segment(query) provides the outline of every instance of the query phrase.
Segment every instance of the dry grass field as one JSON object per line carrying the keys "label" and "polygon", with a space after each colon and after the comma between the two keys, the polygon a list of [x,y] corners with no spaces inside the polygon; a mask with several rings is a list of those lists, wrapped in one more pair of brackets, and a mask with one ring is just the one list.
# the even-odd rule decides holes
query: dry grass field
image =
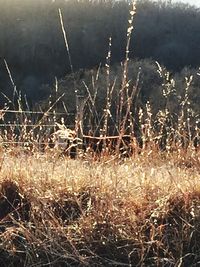
{"label": "dry grass field", "polygon": [[[38,149],[34,144],[49,145],[49,139],[52,135],[49,130],[47,137],[41,130],[49,111],[56,111],[56,105],[64,94],[58,95],[58,83],[56,83],[56,99],[34,126],[35,118],[30,119],[25,111],[23,114],[20,93],[17,100],[16,117],[13,123],[8,124],[4,114],[10,110],[6,104],[0,115],[2,126],[0,145],[0,267],[40,267],[92,266],[163,267],[200,267],[200,147],[199,116],[193,109],[190,99],[190,90],[194,76],[185,77],[185,87],[180,94],[176,89],[175,81],[168,71],[157,63],[159,77],[162,81],[160,98],[155,100],[161,105],[159,111],[152,109],[151,101],[141,102],[140,89],[141,69],[139,68],[136,80],[129,79],[129,50],[134,17],[136,10],[134,1],[130,8],[127,30],[127,43],[118,88],[116,84],[116,78],[111,79],[110,68],[112,37],[109,41],[105,67],[106,75],[103,84],[98,85],[99,69],[93,79],[92,88],[86,87],[87,94],[82,113],[77,110],[75,126],[80,126],[83,118],[89,116],[88,122],[94,131],[92,137],[109,136],[109,127],[113,125],[119,138],[115,148],[108,154],[103,142],[102,149],[96,153],[86,150],[73,159],[53,148]],[[59,9],[61,27],[74,81],[74,94],[78,95],[62,13]],[[130,149],[126,155],[120,152],[120,142],[128,133]],[[97,96],[98,90],[103,92],[102,108],[98,110]],[[7,71],[15,92],[16,88],[9,67],[5,61]],[[77,135],[81,127],[74,128]],[[8,102],[13,102],[7,98]]]}
{"label": "dry grass field", "polygon": [[1,186],[0,209],[0,266],[180,266],[199,266],[200,262],[200,153],[191,148],[169,154],[151,150],[145,150],[126,159],[118,159],[113,156],[101,158],[96,161],[88,155],[84,158],[73,160],[66,157],[59,157],[55,153],[51,152],[45,154],[37,153],[30,155],[19,150],[1,150],[1,167],[0,178]]}

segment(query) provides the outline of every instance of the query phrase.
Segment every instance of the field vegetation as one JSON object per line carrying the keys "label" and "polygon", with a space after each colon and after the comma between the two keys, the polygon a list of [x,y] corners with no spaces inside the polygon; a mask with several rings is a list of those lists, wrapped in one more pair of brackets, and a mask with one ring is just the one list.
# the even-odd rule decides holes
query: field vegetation
{"label": "field vegetation", "polygon": [[199,241],[200,221],[199,207],[200,203],[200,161],[200,153],[191,147],[186,150],[181,149],[170,154],[160,153],[154,148],[149,148],[125,160],[120,160],[113,157],[104,157],[97,161],[88,156],[84,159],[73,160],[68,158],[59,158],[53,153],[39,154],[35,153],[31,156],[16,149],[1,153],[1,171],[0,175],[1,185],[0,212],[1,219],[0,228],[0,260],[1,266],[156,266],[198,266],[200,259],[200,245]]}
{"label": "field vegetation", "polygon": [[[8,8],[11,2],[6,1],[3,14],[11,19],[23,14],[26,27],[36,25],[35,34],[43,30],[39,26],[38,18],[50,21],[44,28],[52,26],[57,35],[56,27],[59,23],[59,33],[63,38],[67,32],[67,37],[60,52],[61,68],[64,54],[69,62],[69,74],[61,79],[55,79],[54,86],[44,85],[39,90],[51,95],[46,101],[41,97],[34,106],[35,110],[40,110],[41,114],[32,113],[27,99],[15,84],[15,64],[9,62],[13,54],[3,62],[9,82],[12,86],[12,95],[5,88],[3,106],[0,113],[1,122],[5,126],[1,128],[0,161],[0,266],[24,266],[28,267],[39,266],[94,266],[195,267],[200,265],[200,169],[199,90],[199,70],[186,67],[179,73],[175,72],[189,62],[181,64],[175,56],[173,66],[174,72],[169,71],[165,66],[152,59],[140,59],[149,57],[148,53],[137,59],[132,57],[132,44],[137,54],[144,49],[137,48],[137,41],[132,43],[132,32],[138,39],[145,28],[151,26],[147,23],[139,24],[139,20],[151,18],[151,23],[158,20],[165,21],[165,16],[171,15],[169,23],[179,23],[174,13],[192,20],[194,13],[197,28],[199,11],[192,7],[179,4],[172,6],[168,4],[139,1],[137,10],[134,3],[106,1],[54,1],[50,2],[38,0],[32,3],[32,13],[27,1],[16,1],[18,7],[15,11]],[[114,150],[104,145],[101,151],[96,151],[92,148],[83,150],[81,145],[76,144],[76,159],[70,159],[63,150],[55,149],[52,139],[52,132],[71,123],[77,134],[96,136],[106,138],[111,135],[118,135],[118,141]],[[79,57],[79,43],[75,46],[75,36],[82,31],[88,36],[82,44],[89,48],[88,58],[80,61],[83,65],[72,65],[74,59]],[[78,116],[70,118],[69,113],[76,113],[78,95],[83,100],[81,112]],[[102,51],[98,46],[103,44],[92,36],[99,29],[99,39],[102,33],[107,41]],[[44,53],[43,64],[48,64],[37,70],[42,76],[42,68],[48,73],[50,64]],[[120,143],[127,134],[131,138],[121,152]],[[119,22],[118,33],[122,30],[122,35],[109,35]],[[164,45],[163,29],[155,28]],[[155,43],[150,44],[144,41],[144,45],[149,44],[151,52],[156,50]],[[101,32],[102,26],[109,19],[108,28]],[[29,35],[24,34],[26,41],[32,43]],[[193,61],[193,67],[197,66],[199,62]],[[96,65],[92,70],[84,69]],[[160,53],[168,59],[167,53]],[[122,60],[121,65],[117,64],[117,60]],[[18,63],[23,59],[20,54]],[[138,25],[144,25],[142,31]],[[32,32],[33,40],[37,36]],[[175,35],[168,32],[170,38]],[[70,22],[67,28],[65,21]],[[85,27],[81,20],[85,20]],[[17,28],[13,31],[17,35]],[[187,38],[188,45],[191,39]]]}

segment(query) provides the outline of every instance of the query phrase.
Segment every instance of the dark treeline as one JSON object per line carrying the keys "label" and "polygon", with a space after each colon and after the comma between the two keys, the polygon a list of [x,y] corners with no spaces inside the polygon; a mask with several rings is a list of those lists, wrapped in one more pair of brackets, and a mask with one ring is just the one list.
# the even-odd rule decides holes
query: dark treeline
{"label": "dark treeline", "polygon": [[[127,1],[97,0],[52,0],[0,0],[0,90],[10,98],[13,91],[5,65],[4,59],[6,60],[18,89],[27,95],[30,102],[34,103],[46,97],[49,93],[46,84],[53,84],[55,77],[61,78],[71,71],[60,24],[58,9],[61,8],[69,44],[74,71],[93,68],[100,63],[104,64],[108,48],[108,39],[112,35],[112,64],[123,61],[125,55],[126,35],[129,5]],[[157,3],[145,0],[137,2],[137,12],[134,22],[134,29],[130,49],[130,57],[142,59],[151,58],[158,61],[172,71],[177,72],[187,66],[196,67],[200,65],[200,11],[194,7],[183,4],[167,4],[161,1]],[[1,107],[5,99],[1,94]]]}

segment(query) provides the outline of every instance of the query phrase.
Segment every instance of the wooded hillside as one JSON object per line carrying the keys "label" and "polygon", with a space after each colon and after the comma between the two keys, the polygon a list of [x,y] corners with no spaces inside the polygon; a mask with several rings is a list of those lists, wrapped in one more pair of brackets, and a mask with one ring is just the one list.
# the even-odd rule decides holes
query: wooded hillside
{"label": "wooded hillside", "polygon": [[[111,64],[120,63],[125,57],[126,34],[129,8],[128,1],[96,0],[56,0],[52,1],[42,0],[29,1],[25,0],[0,0],[0,90],[8,96],[12,96],[13,90],[5,66],[3,58],[7,61],[17,87],[22,93],[27,95],[30,102],[34,103],[50,95],[42,84],[53,84],[55,77],[61,78],[70,72],[70,68],[60,24],[58,9],[62,10],[63,18],[67,34],[73,66],[75,71],[86,68],[90,69],[104,63],[107,54],[109,37],[112,36],[112,53]],[[161,1],[157,3],[145,0],[137,2],[137,12],[134,22],[134,28],[130,48],[130,58],[137,58],[142,59],[151,58],[163,64],[170,70],[174,72],[180,71],[184,66],[196,67],[200,65],[200,11],[194,7],[183,4],[167,4]],[[5,99],[1,95],[1,104]]]}

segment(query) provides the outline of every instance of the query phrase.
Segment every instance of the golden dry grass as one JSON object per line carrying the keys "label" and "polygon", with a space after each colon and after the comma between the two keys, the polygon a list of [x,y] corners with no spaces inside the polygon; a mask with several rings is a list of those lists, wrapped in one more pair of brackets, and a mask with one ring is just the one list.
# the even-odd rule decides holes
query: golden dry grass
{"label": "golden dry grass", "polygon": [[1,190],[0,207],[8,205],[9,195],[17,193],[9,211],[0,221],[0,244],[1,266],[44,266],[198,266],[200,251],[199,233],[200,229],[200,154],[192,150],[167,155],[163,153],[158,154],[151,151],[145,151],[131,158],[120,160],[112,157],[95,161],[91,158],[72,160],[68,158],[61,158],[52,153],[28,155],[22,152],[2,152],[0,180],[2,186]]}
{"label": "golden dry grass", "polygon": [[[200,153],[198,146],[199,139],[198,120],[190,125],[192,113],[188,96],[188,91],[193,78],[186,78],[186,86],[184,95],[180,102],[180,108],[175,121],[170,115],[169,97],[175,90],[175,81],[169,78],[169,73],[158,64],[158,72],[163,81],[162,88],[165,105],[157,114],[157,121],[153,122],[153,114],[148,101],[142,109],[137,105],[140,75],[139,71],[136,83],[131,84],[128,78],[129,48],[135,11],[135,5],[133,1],[128,22],[126,52],[125,60],[122,66],[122,75],[121,88],[117,93],[119,97],[117,106],[118,114],[116,119],[120,142],[128,128],[130,137],[138,131],[137,138],[142,141],[139,148],[136,141],[132,146],[132,155],[128,158],[119,157],[119,141],[114,155],[107,155],[94,157],[87,155],[75,160],[64,157],[53,151],[48,151],[41,153],[32,145],[24,150],[20,147],[1,149],[0,158],[0,266],[25,266],[29,267],[42,266],[93,266],[184,267],[200,266]],[[111,40],[110,38],[106,67],[106,108],[103,115],[103,135],[107,136],[108,125],[112,96],[115,85],[111,86],[110,74]],[[72,75],[76,83],[63,21],[61,10],[59,10],[61,26],[69,59]],[[29,133],[26,128],[19,132],[21,141],[34,141],[34,127]],[[4,141],[15,141],[16,136],[15,131],[11,129],[11,138],[5,129]],[[95,102],[97,92],[94,87],[95,96],[91,103],[93,109],[96,113]],[[62,95],[48,108],[49,112],[62,97]],[[7,63],[6,65],[10,79],[15,88]],[[45,117],[45,112],[35,128],[37,128]],[[196,148],[190,144],[196,140]],[[138,124],[138,130],[133,127]],[[132,113],[131,106],[135,105]],[[191,132],[192,125],[195,131]],[[36,143],[39,139],[39,132],[37,138]],[[99,124],[93,127],[99,128]]]}

